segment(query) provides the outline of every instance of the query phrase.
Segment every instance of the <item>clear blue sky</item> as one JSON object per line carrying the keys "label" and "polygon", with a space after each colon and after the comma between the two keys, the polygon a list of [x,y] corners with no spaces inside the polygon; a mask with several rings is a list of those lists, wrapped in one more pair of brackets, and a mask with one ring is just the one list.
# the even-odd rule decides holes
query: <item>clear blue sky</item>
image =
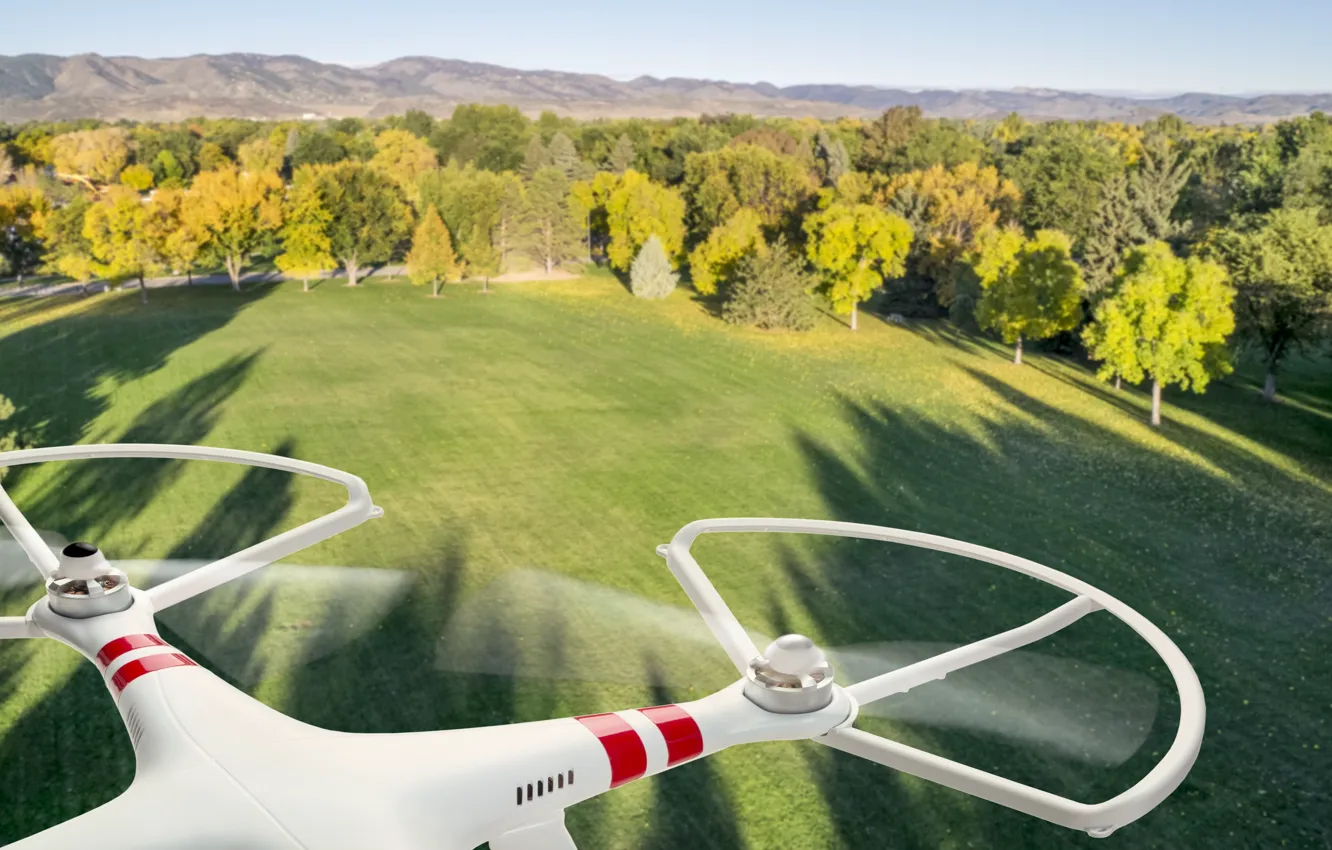
{"label": "clear blue sky", "polygon": [[644,3],[585,0],[475,0],[466,4],[424,0],[224,0],[220,2],[124,0],[6,0],[0,19],[0,54],[97,52],[108,55],[172,56],[236,51],[299,54],[326,61],[365,65],[404,55],[434,55],[531,69],[544,68],[629,76],[642,73],[778,83],[835,82],[909,86],[1009,88],[1027,86],[1090,90],[1253,92],[1332,90],[1332,2],[1321,0],[1118,0],[1109,3],[1084,0],[914,0],[829,0],[822,2],[696,0]]}

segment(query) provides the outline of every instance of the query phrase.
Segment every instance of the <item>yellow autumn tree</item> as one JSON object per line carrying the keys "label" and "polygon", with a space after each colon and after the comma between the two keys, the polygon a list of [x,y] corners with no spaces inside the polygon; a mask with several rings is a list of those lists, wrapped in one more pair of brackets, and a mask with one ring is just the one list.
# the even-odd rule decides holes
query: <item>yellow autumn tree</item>
{"label": "yellow autumn tree", "polygon": [[242,172],[234,165],[228,164],[196,175],[185,205],[184,220],[201,235],[204,248],[222,259],[234,289],[239,293],[241,274],[250,257],[282,224],[282,182],[276,173],[268,171]]}
{"label": "yellow autumn tree", "polygon": [[869,298],[886,277],[900,276],[905,270],[905,260],[913,240],[913,232],[909,223],[901,217],[868,204],[839,204],[807,216],[804,226],[807,237],[807,254],[811,264],[823,275],[825,291],[836,312],[850,316],[850,330],[857,330],[858,305]]}
{"label": "yellow autumn tree", "polygon": [[690,270],[694,287],[700,294],[711,295],[717,292],[719,282],[723,282],[733,277],[738,262],[751,253],[766,253],[767,245],[764,239],[761,221],[757,212],[749,208],[740,208],[726,221],[714,229],[689,255]]}
{"label": "yellow autumn tree", "polygon": [[118,127],[105,127],[101,129],[72,132],[53,137],[50,144],[50,156],[57,173],[69,177],[107,186],[117,181],[122,170],[128,162],[131,149],[130,135],[125,129]]}
{"label": "yellow autumn tree", "polygon": [[614,190],[610,192],[606,200],[607,223],[610,239],[607,254],[612,266],[626,272],[642,246],[653,234],[659,238],[673,268],[676,264],[684,244],[685,230],[684,220],[685,204],[680,194],[673,189],[654,183],[645,175],[629,168],[620,178]]}
{"label": "yellow autumn tree", "polygon": [[418,182],[420,175],[438,166],[436,154],[427,142],[407,130],[389,129],[375,136],[376,153],[369,163],[384,173],[402,188],[408,199],[414,204],[418,203]]}
{"label": "yellow autumn tree", "polygon": [[924,242],[923,271],[935,281],[937,295],[942,306],[948,307],[957,296],[952,271],[954,262],[977,248],[980,234],[1015,217],[1021,196],[1013,181],[1002,178],[993,166],[982,167],[974,162],[964,162],[949,170],[938,164],[926,170],[907,173],[893,178],[883,190],[883,200],[891,210],[913,205],[921,211],[919,236]]}

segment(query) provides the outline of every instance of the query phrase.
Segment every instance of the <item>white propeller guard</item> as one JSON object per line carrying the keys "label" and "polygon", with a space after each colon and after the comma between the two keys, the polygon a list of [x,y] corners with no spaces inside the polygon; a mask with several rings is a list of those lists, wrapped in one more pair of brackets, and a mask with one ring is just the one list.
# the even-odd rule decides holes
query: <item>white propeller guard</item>
{"label": "white propeller guard", "polygon": [[[164,444],[132,444],[128,443],[44,448],[0,453],[0,468],[52,461],[140,458],[214,461],[268,468],[309,476],[340,484],[348,490],[348,502],[342,508],[166,582],[145,592],[154,610],[162,610],[349,529],[383,513],[373,503],[365,483],[355,475],[328,467],[285,457],[240,450]],[[58,560],[0,486],[0,518],[46,580],[55,572]],[[37,636],[41,634],[23,617],[0,618],[0,638]]]}
{"label": "white propeller guard", "polygon": [[1111,799],[1094,805],[1077,802],[853,728],[849,721],[815,741],[1060,825],[1103,837],[1146,814],[1179,787],[1199,753],[1205,724],[1204,695],[1196,673],[1182,652],[1162,631],[1135,610],[1101,590],[1052,568],[1000,551],[939,536],[865,524],[830,521],[766,518],[703,519],[686,525],[659,552],[739,671],[743,672],[758,650],[689,551],[699,535],[707,533],[794,533],[856,538],[902,544],[958,555],[1013,570],[1076,594],[1073,600],[1023,626],[845,688],[856,705],[881,699],[1043,638],[1095,610],[1104,609],[1129,626],[1154,649],[1170,670],[1179,695],[1180,713],[1177,736],[1164,757],[1133,787]]}

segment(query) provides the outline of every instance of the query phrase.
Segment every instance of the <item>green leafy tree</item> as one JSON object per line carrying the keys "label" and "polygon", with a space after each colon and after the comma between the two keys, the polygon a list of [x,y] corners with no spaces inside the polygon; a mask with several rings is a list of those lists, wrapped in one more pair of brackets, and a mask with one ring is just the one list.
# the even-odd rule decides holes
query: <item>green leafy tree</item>
{"label": "green leafy tree", "polygon": [[583,219],[571,197],[569,180],[562,169],[552,165],[537,170],[526,188],[525,202],[520,219],[522,243],[532,258],[542,266],[546,274],[550,276],[559,265],[578,257]]}
{"label": "green leafy tree", "polygon": [[402,128],[422,139],[428,139],[434,130],[435,122],[432,116],[419,109],[407,110],[402,120]]}
{"label": "green leafy tree", "polygon": [[309,165],[333,165],[346,159],[349,153],[333,134],[313,127],[305,127],[298,131],[294,144],[289,145],[290,149],[288,159],[291,168],[295,169]]}
{"label": "green leafy tree", "polygon": [[282,223],[282,183],[275,171],[242,172],[234,165],[228,164],[197,175],[185,202],[184,219],[202,237],[204,249],[222,260],[234,291],[241,292],[240,281],[245,266],[253,255],[278,231]]}
{"label": "green leafy tree", "polygon": [[456,161],[444,167],[423,174],[418,181],[419,204],[422,208],[435,207],[450,232],[463,240],[457,247],[463,261],[470,263],[472,258],[467,253],[470,245],[480,244],[470,237],[479,228],[490,234],[511,210],[514,201],[516,177],[512,174],[501,174],[479,169],[473,165],[459,166]]}
{"label": "green leafy tree", "polygon": [[91,244],[84,234],[84,219],[93,202],[81,194],[75,196],[69,203],[48,209],[34,221],[45,250],[43,261],[47,269],[66,276],[80,283],[84,295],[88,294],[88,284],[96,277],[95,262]]}
{"label": "green leafy tree", "polygon": [[678,275],[673,269],[659,238],[654,233],[643,244],[631,266],[630,273],[631,290],[635,296],[647,299],[664,299],[677,287]]}
{"label": "green leafy tree", "polygon": [[995,240],[994,251],[983,260],[984,273],[978,272],[983,293],[976,311],[976,318],[981,327],[998,331],[1006,343],[1015,345],[1014,364],[1022,364],[1023,339],[1044,339],[1077,326],[1082,318],[1081,301],[1085,286],[1080,269],[1070,256],[1071,242],[1061,231],[1038,231],[1033,238],[1020,245],[1008,256],[1007,249],[1012,243],[1002,237]]}
{"label": "green leafy tree", "polygon": [[1213,236],[1203,251],[1226,264],[1237,289],[1235,304],[1240,338],[1261,352],[1266,370],[1263,398],[1276,401],[1278,370],[1291,351],[1324,339],[1332,318],[1332,226],[1321,224],[1317,209],[1302,208],[1277,210],[1262,218],[1259,226],[1250,229],[1221,231]]}
{"label": "green leafy tree", "polygon": [[1123,162],[1109,141],[1077,125],[1060,122],[1037,125],[1017,145],[1019,152],[1005,163],[1005,174],[1016,183],[1023,196],[1019,220],[1028,230],[1059,229],[1071,236],[1075,249],[1080,250],[1088,236],[1106,184],[1123,169]]}
{"label": "green leafy tree", "polygon": [[517,170],[522,165],[530,121],[517,108],[510,106],[459,105],[448,122],[439,122],[429,141],[437,152],[440,162],[447,163],[452,159],[463,165],[471,163],[480,169],[498,172]]}
{"label": "green leafy tree", "polygon": [[738,209],[727,221],[717,227],[689,254],[689,264],[694,288],[703,295],[712,295],[718,291],[719,284],[732,280],[738,271],[738,265],[748,254],[767,251],[767,244],[764,239],[762,223],[757,212],[747,207]]}
{"label": "green leafy tree", "polygon": [[499,274],[500,264],[500,252],[495,246],[490,229],[478,223],[464,244],[464,254],[467,258],[467,271],[472,278],[481,278],[483,282],[483,293],[489,293],[488,285],[491,277]]}
{"label": "green leafy tree", "polygon": [[306,166],[296,172],[292,185],[284,201],[283,222],[281,233],[283,251],[275,257],[275,264],[285,276],[302,279],[303,292],[308,293],[310,280],[336,268],[337,263],[332,254],[332,243],[328,233],[332,215],[324,205],[319,185],[319,175],[316,167]]}
{"label": "green leafy tree", "polygon": [[412,215],[402,191],[396,183],[377,168],[358,162],[344,162],[318,170],[316,181],[321,202],[331,217],[327,230],[332,255],[338,259],[346,270],[349,286],[359,285],[360,270],[367,265],[387,261],[412,230]]}
{"label": "green leafy tree", "polygon": [[407,257],[408,275],[414,285],[432,284],[432,297],[438,297],[440,280],[447,282],[458,275],[458,262],[452,247],[452,239],[437,210],[429,206],[414,233],[411,249]]}
{"label": "green leafy tree", "polygon": [[774,246],[746,254],[740,261],[722,314],[725,321],[735,324],[751,325],[763,329],[809,330],[816,323],[816,311],[808,292],[819,282],[805,271],[802,261],[780,241]]}
{"label": "green leafy tree", "polygon": [[652,182],[647,176],[629,169],[624,173],[606,199],[607,224],[610,241],[606,252],[613,267],[626,272],[644,243],[652,236],[657,236],[672,264],[683,248],[685,232],[684,225],[684,202],[678,192]]}
{"label": "green leafy tree", "polygon": [[795,158],[782,156],[764,147],[747,144],[705,153],[691,155],[686,162],[683,189],[689,205],[689,225],[695,239],[702,239],[742,207],[754,208],[766,229],[779,233],[794,229],[796,214],[811,197],[814,189],[808,168]]}
{"label": "green leafy tree", "polygon": [[1091,358],[1102,363],[1097,375],[1104,380],[1119,376],[1136,383],[1148,377],[1152,383],[1151,425],[1160,426],[1161,387],[1176,384],[1200,393],[1213,376],[1230,371],[1223,345],[1236,326],[1233,310],[1234,291],[1228,284],[1223,266],[1200,258],[1179,259],[1165,242],[1155,242],[1132,250],[1125,258],[1112,294],[1097,305],[1092,322],[1082,333]]}
{"label": "green leafy tree", "polygon": [[869,298],[882,284],[885,277],[899,277],[905,270],[905,261],[913,239],[912,227],[901,217],[870,205],[836,203],[805,218],[808,259],[823,276],[825,291],[835,311],[850,316],[850,329],[857,330],[858,305]]}

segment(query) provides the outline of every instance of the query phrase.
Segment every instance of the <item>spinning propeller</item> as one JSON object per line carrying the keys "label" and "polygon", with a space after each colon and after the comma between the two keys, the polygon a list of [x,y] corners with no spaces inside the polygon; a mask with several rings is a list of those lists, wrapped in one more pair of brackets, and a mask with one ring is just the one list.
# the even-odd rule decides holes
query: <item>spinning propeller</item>
{"label": "spinning propeller", "polygon": [[[89,544],[66,544],[56,554],[0,487],[0,516],[47,588],[24,617],[0,617],[0,638],[55,636],[98,666],[126,724],[138,758],[135,782],[124,795],[94,811],[19,843],[24,850],[92,844],[105,848],[203,846],[342,848],[370,846],[471,848],[486,840],[494,850],[574,848],[563,822],[563,809],[622,784],[738,744],[806,739],[1095,836],[1103,836],[1151,811],[1179,785],[1197,757],[1204,723],[1203,695],[1196,676],[1179,649],[1144,617],[1106,593],[1057,571],[1002,552],[931,535],[858,524],[781,519],[725,519],[691,522],[658,550],[730,663],[732,684],[695,702],[505,726],[394,735],[352,735],[313,728],[272,711],[203,669],[156,634],[155,615],[186,637],[203,626],[199,644],[244,622],[243,610],[293,576],[307,593],[322,585],[354,591],[348,604],[342,591],[325,599],[347,630],[365,629],[391,610],[406,581],[394,571],[288,567],[253,577],[258,568],[379,515],[361,479],[326,467],[255,453],[179,446],[114,444],[0,453],[0,466],[97,457],[161,457],[243,463],[319,477],[347,487],[349,503],[337,511],[210,564],[113,562]],[[826,651],[799,634],[769,639],[745,631],[699,566],[690,549],[701,534],[760,532],[859,538],[930,549],[990,563],[1064,589],[1073,598],[1041,617],[975,643],[945,648],[893,645]],[[1176,738],[1160,762],[1129,790],[1101,804],[1081,804],[855,728],[858,715],[904,706],[952,674],[995,659],[1078,691],[1080,703],[1005,726],[977,721],[1006,698],[1000,680],[954,692],[953,701],[970,712],[916,707],[920,717],[1038,743],[1069,756],[1115,764],[1137,748],[1155,710],[1152,687],[1129,688],[1131,709],[1095,747],[1069,740],[1068,714],[1084,720],[1096,712],[1098,670],[1029,654],[1024,647],[1102,610],[1135,630],[1165,661],[1180,696]],[[616,610],[669,646],[696,645],[696,622],[676,609],[614,591],[520,572],[492,590],[527,600],[585,592],[604,595],[600,611]],[[468,604],[441,637],[441,668],[523,672],[529,655],[489,651],[486,606]],[[308,638],[261,655],[243,651],[216,663],[239,680],[262,675],[275,656],[306,661],[334,647],[333,632],[309,623]],[[240,618],[169,609],[231,581],[222,600],[240,610]],[[563,664],[548,657],[537,675],[567,677]],[[146,571],[162,582],[140,590]],[[843,685],[847,671],[866,677]]]}

